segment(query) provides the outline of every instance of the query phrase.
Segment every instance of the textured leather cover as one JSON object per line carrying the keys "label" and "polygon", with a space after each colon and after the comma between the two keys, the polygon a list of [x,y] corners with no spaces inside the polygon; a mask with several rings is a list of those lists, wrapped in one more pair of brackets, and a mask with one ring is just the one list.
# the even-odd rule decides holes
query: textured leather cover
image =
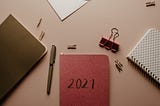
{"label": "textured leather cover", "polygon": [[104,55],[99,55],[79,54],[63,54],[61,55],[60,56],[60,106],[109,106],[109,61],[108,56]]}
{"label": "textured leather cover", "polygon": [[23,26],[11,15],[9,15],[5,21],[1,24],[0,29],[0,73],[0,103],[9,93],[10,95],[11,90],[26,76],[40,59],[46,54],[46,50],[45,46],[41,44],[41,42],[36,39],[27,29]]}

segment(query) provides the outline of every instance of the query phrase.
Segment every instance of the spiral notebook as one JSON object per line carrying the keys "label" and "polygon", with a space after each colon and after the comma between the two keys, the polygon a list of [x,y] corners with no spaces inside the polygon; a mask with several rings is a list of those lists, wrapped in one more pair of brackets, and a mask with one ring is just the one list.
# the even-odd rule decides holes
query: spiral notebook
{"label": "spiral notebook", "polygon": [[160,84],[160,33],[157,29],[153,28],[149,29],[137,44],[128,55],[127,58],[133,62],[137,65],[145,72],[155,81],[159,84]]}

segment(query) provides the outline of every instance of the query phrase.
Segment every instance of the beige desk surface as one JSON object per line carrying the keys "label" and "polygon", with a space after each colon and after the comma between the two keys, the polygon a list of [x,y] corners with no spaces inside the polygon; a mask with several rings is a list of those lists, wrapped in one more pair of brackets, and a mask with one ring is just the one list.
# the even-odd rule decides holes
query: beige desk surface
{"label": "beige desk surface", "polygon": [[[90,0],[87,4],[64,21],[62,22],[57,16],[46,0],[0,0],[0,23],[10,14],[12,14],[36,36],[38,37],[43,29],[46,33],[44,38],[42,41],[47,47],[49,52],[47,54],[43,59],[33,70],[19,86],[14,91],[6,100],[3,105],[6,106],[59,106],[59,55],[61,52],[66,53],[90,53],[95,54],[99,53],[108,55],[110,60],[110,106],[160,106],[160,90],[159,90],[129,64],[126,58],[126,56],[129,52],[148,29],[154,27],[160,30],[160,1],[156,0],[156,6],[147,8],[145,5],[146,0]],[[110,30],[112,27],[116,27],[119,29],[120,37],[116,39],[120,44],[120,51],[116,54],[99,47],[98,44],[100,39],[102,35],[110,36]],[[48,74],[49,60],[50,49],[52,44],[55,44],[57,47],[57,54],[53,77],[52,83],[51,94],[49,97],[46,93],[47,81]],[[123,72],[119,73],[116,69],[114,65],[114,59],[118,59],[124,64]],[[67,44],[77,44],[77,50],[67,50]],[[43,18],[42,22],[39,28],[35,28],[40,18]]]}

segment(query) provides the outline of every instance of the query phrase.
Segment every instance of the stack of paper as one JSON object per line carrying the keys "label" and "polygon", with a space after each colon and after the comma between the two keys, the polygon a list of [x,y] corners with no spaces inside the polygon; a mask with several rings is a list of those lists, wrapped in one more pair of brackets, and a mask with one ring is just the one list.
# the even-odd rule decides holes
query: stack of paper
{"label": "stack of paper", "polygon": [[65,19],[81,7],[89,1],[83,0],[48,0],[50,4],[53,8],[59,17],[62,21]]}

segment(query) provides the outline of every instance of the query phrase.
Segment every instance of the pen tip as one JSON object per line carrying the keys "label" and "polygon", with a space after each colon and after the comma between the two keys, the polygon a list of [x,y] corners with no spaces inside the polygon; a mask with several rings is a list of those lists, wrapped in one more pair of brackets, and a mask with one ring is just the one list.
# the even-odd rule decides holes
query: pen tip
{"label": "pen tip", "polygon": [[51,92],[47,91],[47,94],[50,95],[50,93]]}

